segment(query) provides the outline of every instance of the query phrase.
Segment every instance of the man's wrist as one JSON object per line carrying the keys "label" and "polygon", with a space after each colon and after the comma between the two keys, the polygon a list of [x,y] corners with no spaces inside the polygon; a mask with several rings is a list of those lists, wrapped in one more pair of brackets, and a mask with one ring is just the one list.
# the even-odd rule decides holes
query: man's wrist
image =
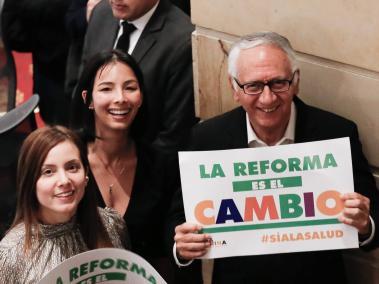
{"label": "man's wrist", "polygon": [[359,246],[364,246],[370,243],[374,237],[375,233],[375,224],[371,216],[369,216],[370,222],[370,226],[369,233],[365,235],[359,235]]}
{"label": "man's wrist", "polygon": [[190,260],[184,263],[180,262],[178,257],[177,254],[176,245],[176,241],[173,246],[173,255],[175,262],[179,267],[182,267],[189,266],[193,261],[194,260]]}

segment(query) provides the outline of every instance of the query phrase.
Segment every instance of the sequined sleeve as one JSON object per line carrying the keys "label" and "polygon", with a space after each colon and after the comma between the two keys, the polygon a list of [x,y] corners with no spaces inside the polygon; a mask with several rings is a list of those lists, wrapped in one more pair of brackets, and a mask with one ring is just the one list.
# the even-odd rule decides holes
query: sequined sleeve
{"label": "sequined sleeve", "polygon": [[19,272],[17,268],[23,265],[17,262],[18,261],[23,251],[23,244],[24,236],[22,228],[19,226],[13,229],[1,240],[0,245],[0,283],[17,283],[18,281],[17,276]]}
{"label": "sequined sleeve", "polygon": [[130,243],[127,228],[124,220],[115,209],[107,207],[103,208],[98,208],[104,225],[107,231],[111,241],[114,247],[119,248],[123,248],[130,249]]}
{"label": "sequined sleeve", "polygon": [[14,271],[14,265],[13,260],[15,259],[13,251],[8,249],[8,250],[1,248],[0,251],[0,283],[16,283],[16,279],[13,278],[12,275],[15,275],[13,271]]}

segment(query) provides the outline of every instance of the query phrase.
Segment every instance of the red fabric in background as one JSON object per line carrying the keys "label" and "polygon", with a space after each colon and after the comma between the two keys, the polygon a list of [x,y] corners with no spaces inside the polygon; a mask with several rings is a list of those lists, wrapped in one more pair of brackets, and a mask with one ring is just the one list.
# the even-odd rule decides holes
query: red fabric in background
{"label": "red fabric in background", "polygon": [[[14,58],[15,63],[17,80],[16,101],[16,105],[20,104],[32,96],[33,92],[33,72],[32,57],[31,53],[21,53],[13,51],[12,53]],[[38,111],[35,111],[35,116],[38,128],[44,125],[43,121],[40,116]]]}

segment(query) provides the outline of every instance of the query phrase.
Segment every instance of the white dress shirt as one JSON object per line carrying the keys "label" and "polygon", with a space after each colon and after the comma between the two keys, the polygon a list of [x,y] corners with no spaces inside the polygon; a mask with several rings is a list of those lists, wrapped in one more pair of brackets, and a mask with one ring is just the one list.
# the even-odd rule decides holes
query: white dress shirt
{"label": "white dress shirt", "polygon": [[[290,144],[294,143],[295,136],[296,116],[296,108],[294,102],[292,102],[291,107],[291,112],[289,121],[287,127],[283,136],[275,145],[283,145]],[[246,123],[247,129],[248,147],[251,148],[265,147],[268,146],[265,142],[258,138],[251,125],[249,119],[247,112],[246,114]]]}
{"label": "white dress shirt", "polygon": [[[159,3],[159,1],[157,1],[157,2],[149,11],[139,18],[132,21],[128,21],[128,23],[132,24],[137,28],[130,34],[129,41],[129,45],[128,54],[131,54],[133,51],[144,29],[155,11]],[[113,47],[116,48],[119,39],[123,32],[123,28],[122,23],[125,21],[120,19],[119,24],[119,30]]]}

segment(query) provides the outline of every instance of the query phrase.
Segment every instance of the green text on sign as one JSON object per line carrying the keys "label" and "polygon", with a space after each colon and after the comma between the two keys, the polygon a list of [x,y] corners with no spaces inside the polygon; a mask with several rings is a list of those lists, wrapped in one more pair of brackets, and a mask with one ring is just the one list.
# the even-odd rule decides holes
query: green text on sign
{"label": "green text on sign", "polygon": [[258,190],[273,189],[293,187],[298,187],[302,186],[302,180],[301,176],[296,176],[292,177],[288,177],[269,179],[262,179],[242,181],[234,181],[233,184],[233,192],[248,191]]}
{"label": "green text on sign", "polygon": [[106,273],[93,276],[90,277],[80,281],[76,283],[78,284],[97,283],[102,283],[106,281],[117,280],[121,281],[125,281],[126,279],[126,274],[124,273],[119,273],[115,272],[117,273]]}

